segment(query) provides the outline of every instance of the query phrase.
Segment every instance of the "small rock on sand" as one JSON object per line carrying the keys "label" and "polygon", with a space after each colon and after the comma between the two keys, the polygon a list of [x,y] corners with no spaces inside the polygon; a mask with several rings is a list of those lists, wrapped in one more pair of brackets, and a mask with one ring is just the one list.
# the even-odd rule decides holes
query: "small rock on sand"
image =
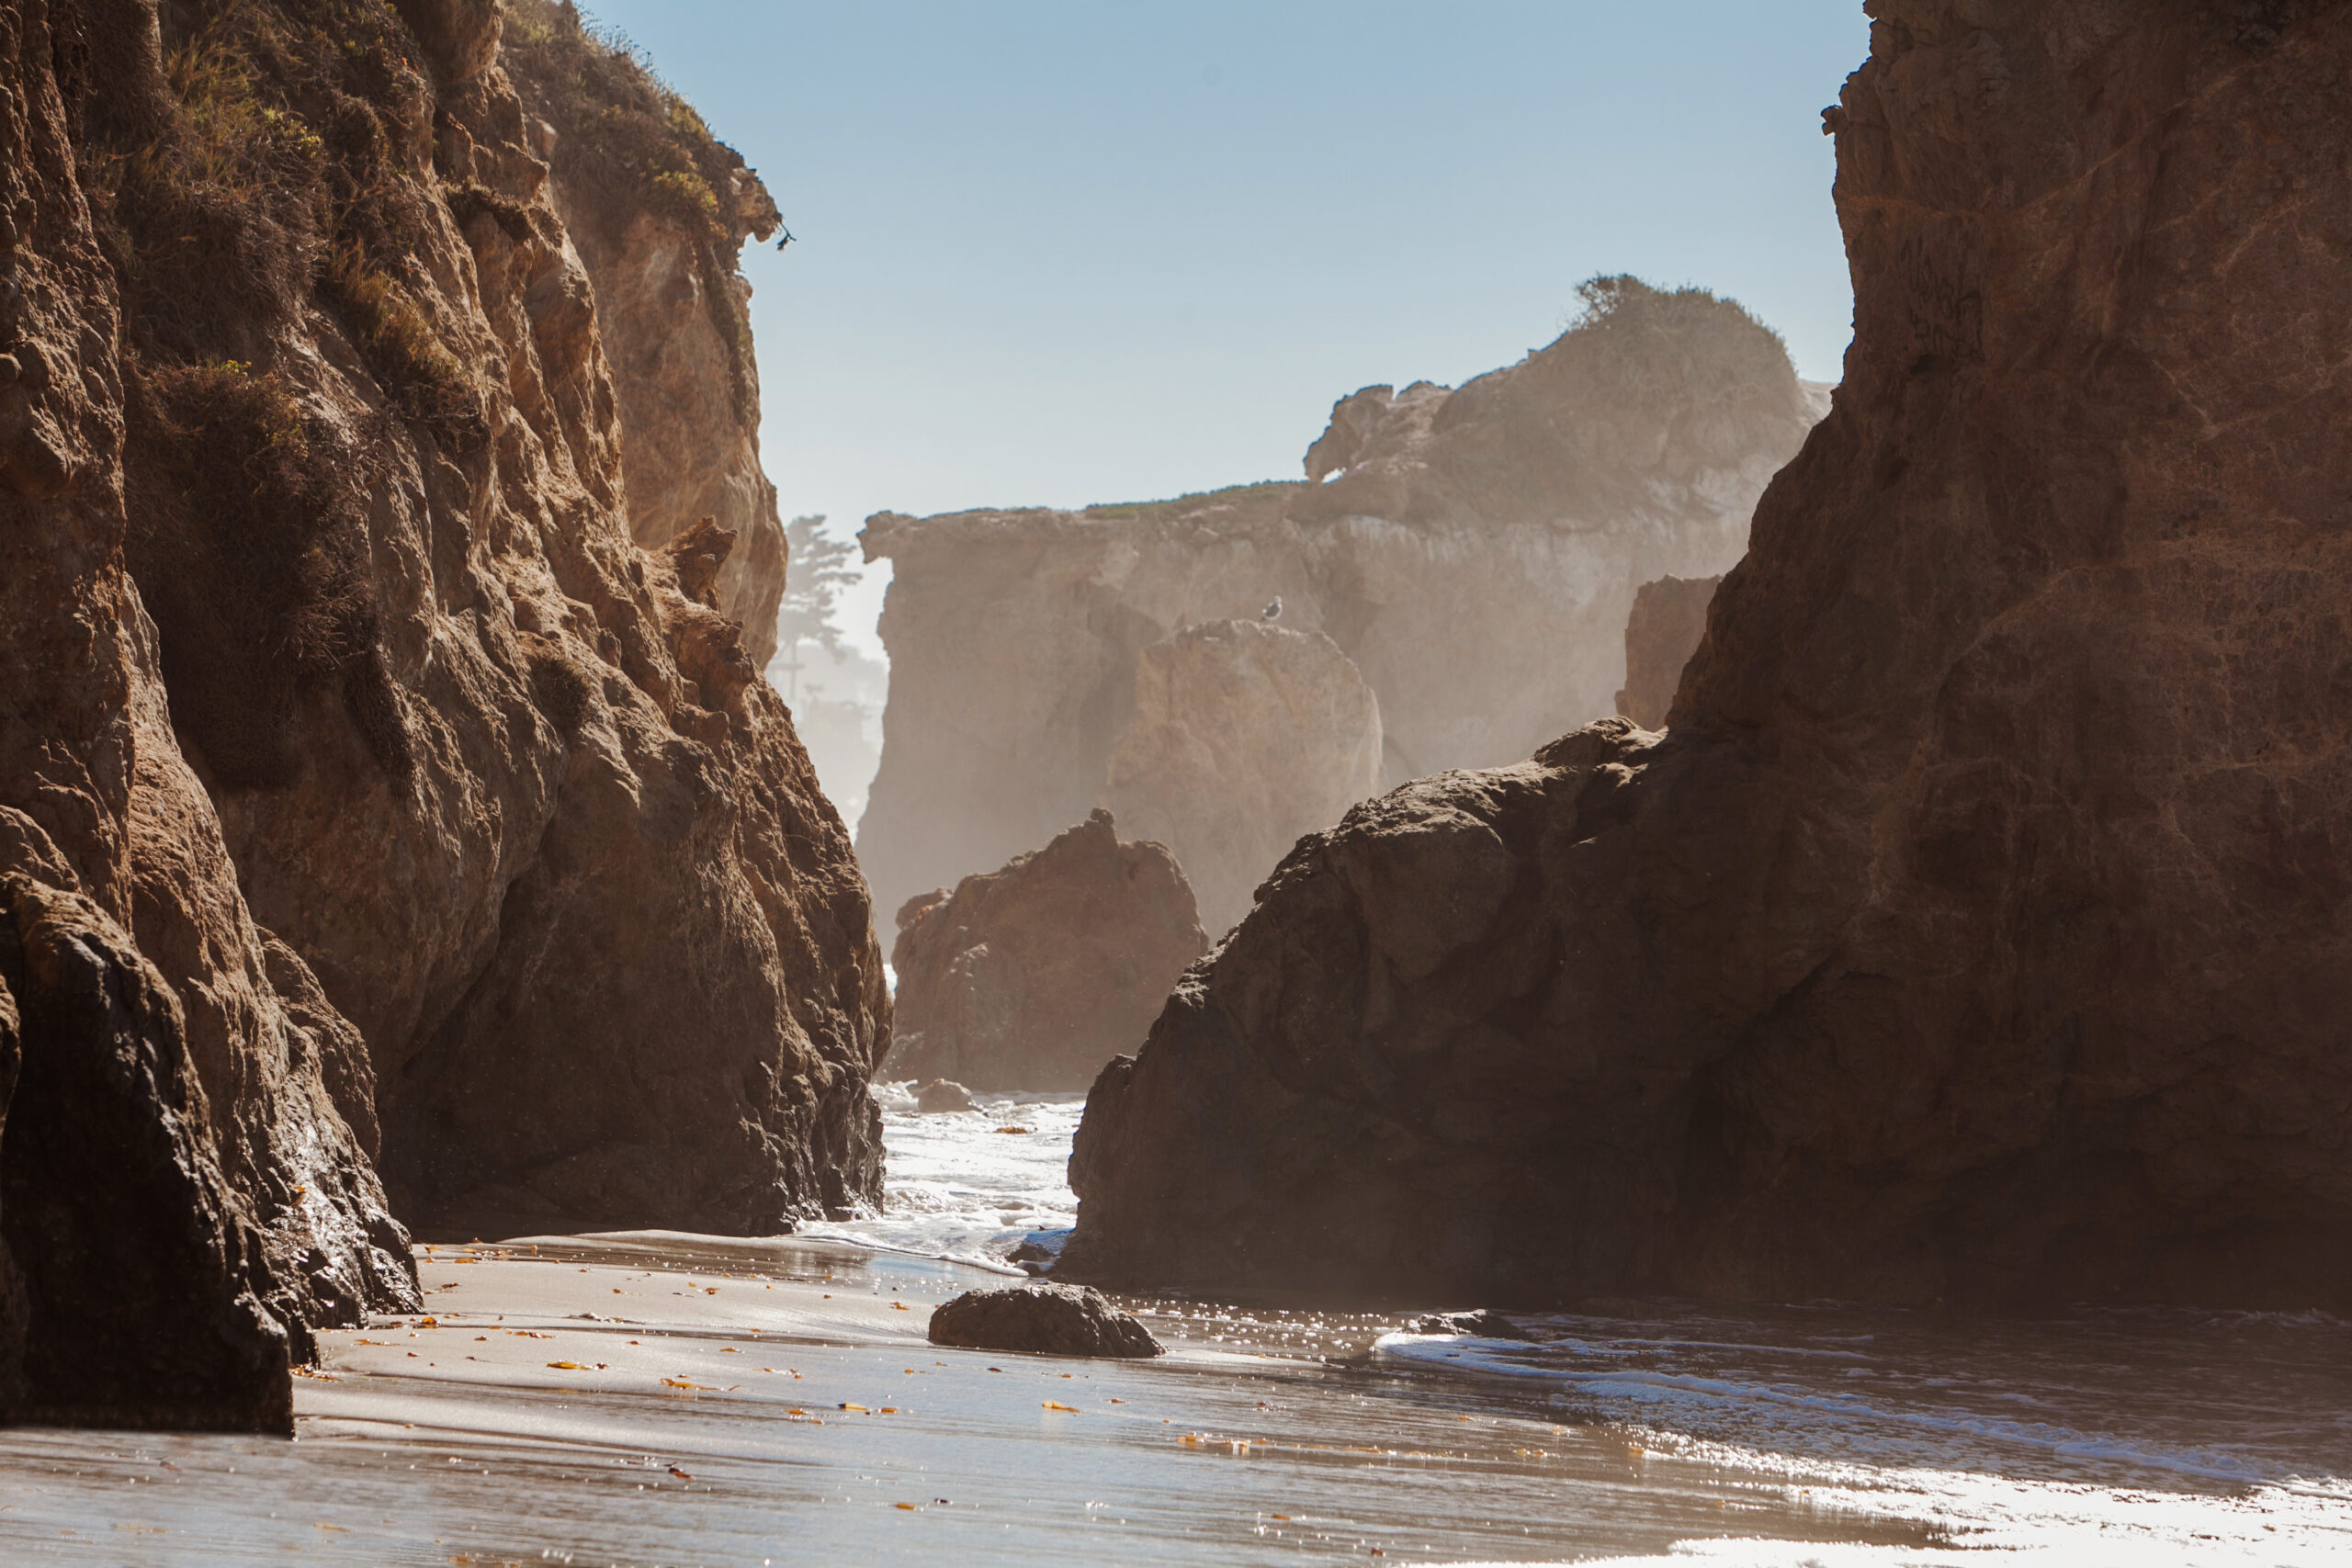
{"label": "small rock on sand", "polygon": [[1164,1349],[1139,1321],[1091,1288],[1041,1284],[967,1292],[936,1308],[929,1325],[930,1342],[944,1346],[1091,1357],[1146,1359],[1164,1354]]}
{"label": "small rock on sand", "polygon": [[961,1084],[943,1078],[935,1078],[920,1086],[916,1091],[917,1109],[920,1113],[937,1113],[971,1111],[977,1109],[968,1090]]}

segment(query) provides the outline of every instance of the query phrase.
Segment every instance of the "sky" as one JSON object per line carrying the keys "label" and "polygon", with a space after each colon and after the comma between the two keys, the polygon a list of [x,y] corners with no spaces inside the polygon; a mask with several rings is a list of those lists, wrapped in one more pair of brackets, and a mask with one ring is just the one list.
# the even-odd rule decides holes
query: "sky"
{"label": "sky", "polygon": [[[586,12],[631,39],[765,179],[796,241],[745,252],[763,394],[763,450],[786,516],[820,513],[846,538],[872,513],[1156,499],[1256,479],[1294,477],[1336,400],[1369,383],[1460,382],[1546,344],[1572,320],[1577,281],[1626,271],[1660,285],[1697,284],[1737,299],[1785,337],[1802,376],[1835,381],[1850,335],[1850,292],[1830,194],[1835,164],[1818,117],[1868,51],[1860,0],[590,0]],[[886,567],[844,603],[844,629],[871,649]]]}

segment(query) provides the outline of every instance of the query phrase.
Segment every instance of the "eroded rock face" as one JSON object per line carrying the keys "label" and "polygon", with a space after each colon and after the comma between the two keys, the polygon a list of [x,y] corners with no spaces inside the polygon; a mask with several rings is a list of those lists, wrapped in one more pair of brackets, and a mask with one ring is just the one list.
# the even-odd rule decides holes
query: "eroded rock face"
{"label": "eroded rock face", "polygon": [[307,1355],[310,1327],[417,1304],[405,1234],[389,1217],[361,1134],[374,1089],[369,1062],[346,1021],[320,1007],[301,961],[256,926],[238,886],[214,808],[175,743],[153,626],[123,568],[125,402],[121,299],[74,149],[93,77],[114,81],[127,95],[109,124],[153,136],[164,109],[150,97],[162,54],[153,8],[54,6],[0,15],[0,1078],[17,1067],[0,1148],[0,1414],[36,1419],[278,1430],[290,1421],[289,1354]]}
{"label": "eroded rock face", "polygon": [[941,1346],[1056,1355],[1119,1359],[1151,1359],[1166,1352],[1142,1323],[1091,1288],[1036,1284],[999,1290],[969,1292],[934,1309],[928,1329],[929,1341]]}
{"label": "eroded rock face", "polygon": [[884,907],[1034,847],[1101,797],[1111,753],[1129,727],[1143,650],[1191,626],[1231,618],[1250,621],[1279,593],[1284,628],[1328,634],[1375,694],[1383,725],[1384,782],[1521,758],[1566,723],[1607,714],[1623,682],[1622,637],[1635,585],[1662,576],[1720,573],[1742,554],[1756,498],[1824,411],[1820,389],[1799,382],[1778,340],[1736,306],[1695,290],[1667,295],[1621,278],[1589,287],[1590,317],[1544,351],[1463,387],[1370,388],[1341,401],[1306,465],[1317,482],[1259,485],[1149,505],[871,519],[861,536],[868,559],[890,558],[895,574],[880,626],[893,663],[884,754],[859,830],[861,856]]}
{"label": "eroded rock face", "polygon": [[[6,416],[0,575],[0,807],[17,807],[40,835],[0,833],[0,865],[86,897],[126,931],[177,1001],[220,1172],[260,1238],[255,1292],[297,1327],[414,1299],[369,1273],[377,1252],[405,1254],[367,1163],[372,1143],[404,1214],[452,1225],[489,1217],[767,1232],[879,1193],[879,1121],[865,1085],[889,1031],[880,956],[850,845],[724,602],[741,538],[694,522],[650,552],[632,541],[621,420],[591,280],[557,213],[529,116],[496,53],[498,35],[545,24],[535,8],[368,3],[324,11],[252,1],[211,14],[199,46],[183,8],[80,0],[3,21],[35,118],[10,124],[9,264],[28,286],[0,321],[18,372]],[[658,96],[599,119],[614,135],[672,134],[691,114]],[[738,168],[702,140],[663,190],[677,191]],[[217,113],[221,91],[272,115]],[[165,69],[201,47],[204,71]]]}
{"label": "eroded rock face", "polygon": [[1207,947],[1184,874],[1163,846],[1119,840],[1111,814],[1098,809],[1087,820],[998,871],[910,902],[899,911],[892,963],[898,978],[897,1040],[886,1069],[894,1077],[946,1078],[978,1090],[1071,1090],[1084,1088],[1111,1056],[1139,1043],[1171,984]]}
{"label": "eroded rock face", "polygon": [[1617,712],[1647,730],[1663,728],[1684,668],[1705,634],[1707,609],[1721,581],[1720,577],[1689,580],[1668,577],[1643,585],[1636,594],[1625,630],[1626,685],[1617,695]]}
{"label": "eroded rock face", "polygon": [[1239,932],[1178,990],[1137,1059],[1114,1063],[1092,1090],[1071,1168],[1082,1209],[1062,1268],[1080,1279],[1548,1299],[1630,1288],[1781,1300],[2165,1301],[2342,1310],[2352,1299],[2352,639],[2346,637],[2352,393],[2340,347],[2352,236],[2351,132],[2333,107],[2352,58],[2352,13],[2342,7],[2118,7],[2086,0],[1890,0],[1874,9],[1873,52],[1833,111],[1858,330],[1836,409],[1759,505],[1750,555],[1727,576],[1662,739],[1603,720],[1511,768],[1428,780],[1365,807],[1292,855]]}
{"label": "eroded rock face", "polygon": [[1378,703],[1354,665],[1328,636],[1255,621],[1226,620],[1191,628],[1144,649],[1138,657],[1134,714],[1109,761],[1102,802],[1133,836],[1167,846],[1193,887],[1204,930],[1222,933],[1246,913],[1259,881],[1301,835],[1335,823],[1349,807],[1381,789],[1383,747]]}
{"label": "eroded rock face", "polygon": [[[759,388],[748,316],[751,288],[737,267],[741,244],[773,238],[781,220],[767,189],[740,156],[703,130],[698,118],[674,117],[655,83],[580,33],[577,18],[544,0],[527,0],[516,8],[527,25],[507,50],[507,68],[527,115],[524,139],[553,169],[553,200],[593,286],[603,348],[618,403],[629,532],[641,546],[657,549],[706,517],[738,539],[717,581],[718,607],[742,625],[745,654],[762,671],[773,657],[788,554],[775,491],[759,457]],[[671,168],[692,172],[715,197],[709,209],[650,197],[643,174]],[[639,141],[630,143],[615,126],[634,130]]]}
{"label": "eroded rock face", "polygon": [[[0,880],[0,977],[20,1000],[24,1058],[0,1155],[0,1226],[25,1304],[20,1361],[0,1382],[16,1385],[10,1418],[46,1423],[292,1431],[288,1330],[254,1292],[274,1271],[261,1235],[214,1157],[205,1094],[193,1069],[177,999],[124,931],[87,899],[16,874]],[[404,1255],[384,1267],[396,1277],[408,1267]],[[361,1290],[350,1282],[355,1323]]]}

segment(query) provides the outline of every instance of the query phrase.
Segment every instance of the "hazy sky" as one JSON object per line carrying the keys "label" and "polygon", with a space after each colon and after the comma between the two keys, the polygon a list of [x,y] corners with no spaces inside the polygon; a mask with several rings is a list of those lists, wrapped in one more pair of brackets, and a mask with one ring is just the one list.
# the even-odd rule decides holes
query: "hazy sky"
{"label": "hazy sky", "polygon": [[[746,254],[764,396],[764,456],[786,515],[821,512],[848,535],[872,512],[1147,499],[1296,473],[1337,398],[1374,381],[1457,383],[1550,342],[1569,318],[1579,279],[1614,271],[1731,294],[1786,336],[1802,375],[1834,381],[1849,335],[1850,296],[1829,193],[1834,164],[1817,117],[1868,50],[1860,0],[605,0],[585,9],[630,37],[764,177],[797,242]],[[853,608],[854,633],[870,643],[879,581]]]}

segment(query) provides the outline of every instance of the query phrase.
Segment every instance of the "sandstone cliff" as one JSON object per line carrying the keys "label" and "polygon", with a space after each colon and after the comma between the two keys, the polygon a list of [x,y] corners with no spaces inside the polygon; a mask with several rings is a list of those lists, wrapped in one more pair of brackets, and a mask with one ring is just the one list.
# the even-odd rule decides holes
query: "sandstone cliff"
{"label": "sandstone cliff", "polygon": [[[0,14],[0,1078],[12,1078],[0,1141],[0,1416],[285,1429],[291,1425],[288,1358],[308,1353],[310,1327],[416,1304],[407,1245],[369,1166],[373,1073],[358,1035],[322,1001],[302,960],[254,921],[239,892],[215,808],[175,745],[153,627],[124,568],[126,412],[120,299],[74,141],[85,83],[121,62],[95,49],[77,13],[29,6]],[[152,69],[157,57],[151,21],[95,40]]]}
{"label": "sandstone cliff", "polygon": [[[522,102],[500,61],[501,10],[480,0],[308,6],[52,0],[0,12],[5,163],[0,424],[0,966],[23,1062],[0,1139],[0,1374],[36,1410],[155,1422],[271,1425],[288,1409],[285,1367],[313,1325],[414,1302],[405,1243],[368,1160],[377,1152],[402,1215],[766,1230],[878,1194],[878,1122],[865,1083],[889,1031],[880,958],[850,845],[720,597],[735,539],[702,525],[650,554],[632,543],[621,414],[590,279],[559,218]],[[86,1382],[131,1317],[178,1381]],[[153,1241],[110,1316],[86,1312],[118,1259],[73,1237]],[[735,472],[741,451],[723,439],[687,459]],[[90,1127],[61,1135],[61,1106]]]}
{"label": "sandstone cliff", "polygon": [[1306,460],[1311,481],[1259,485],[1151,505],[871,519],[861,537],[869,559],[890,558],[895,575],[880,626],[893,665],[883,757],[859,831],[861,855],[884,905],[1036,845],[1099,797],[1109,755],[1129,722],[1141,649],[1193,625],[1256,615],[1277,593],[1286,604],[1282,626],[1329,635],[1376,694],[1384,728],[1385,781],[1520,758],[1563,726],[1608,713],[1623,679],[1621,637],[1636,585],[1665,574],[1706,575],[1739,558],[1755,500],[1822,411],[1816,389],[1798,381],[1779,340],[1736,305],[1694,289],[1667,294],[1618,278],[1586,285],[1587,318],[1549,347],[1461,388],[1369,389],[1341,401]]}
{"label": "sandstone cliff", "polygon": [[1162,845],[1119,841],[1111,814],[1099,810],[1039,850],[991,874],[967,877],[955,888],[911,899],[899,913],[893,965],[898,977],[897,1041],[886,1068],[894,1077],[948,1078],[978,1090],[1082,1090],[1114,1055],[1136,1046],[1177,976],[1208,948],[1183,874]]}
{"label": "sandstone cliff", "polygon": [[772,238],[782,225],[775,205],[756,174],[631,54],[604,45],[583,30],[576,8],[542,0],[510,0],[503,59],[527,114],[524,140],[552,169],[551,196],[594,290],[602,343],[617,398],[630,533],[641,546],[655,549],[706,517],[738,538],[718,579],[718,608],[742,625],[745,653],[760,671],[774,658],[787,553],[775,491],[759,457],[759,388],[749,319],[750,287],[737,270],[741,244]]}
{"label": "sandstone cliff", "polygon": [[1092,1093],[1071,1168],[1083,1205],[1067,1264],[1080,1278],[1532,1300],[1650,1288],[1724,1296],[1969,1302],[2143,1300],[2344,1309],[2352,1303],[2352,656],[2345,621],[2352,389],[2342,351],[2352,213],[2341,83],[2352,66],[2352,10],[2341,5],[2115,6],[2094,0],[1876,0],[1871,57],[1831,112],[1858,327],[1837,407],[1758,506],[1750,554],[1724,581],[1662,739],[1608,719],[1545,748],[1527,765],[1427,780],[1361,809],[1287,859],[1266,899]]}
{"label": "sandstone cliff", "polygon": [[1668,577],[1644,585],[1637,591],[1624,633],[1626,684],[1617,694],[1617,712],[1647,730],[1663,728],[1684,669],[1705,633],[1707,609],[1720,583],[1720,577],[1691,580]]}
{"label": "sandstone cliff", "polygon": [[1192,887],[1204,929],[1221,935],[1246,913],[1259,882],[1299,837],[1338,821],[1347,809],[1382,787],[1382,730],[1377,702],[1354,665],[1327,636],[1252,621],[1226,620],[1195,626],[1140,651],[1132,718],[1108,761],[1102,801],[1132,834],[1172,851]]}

